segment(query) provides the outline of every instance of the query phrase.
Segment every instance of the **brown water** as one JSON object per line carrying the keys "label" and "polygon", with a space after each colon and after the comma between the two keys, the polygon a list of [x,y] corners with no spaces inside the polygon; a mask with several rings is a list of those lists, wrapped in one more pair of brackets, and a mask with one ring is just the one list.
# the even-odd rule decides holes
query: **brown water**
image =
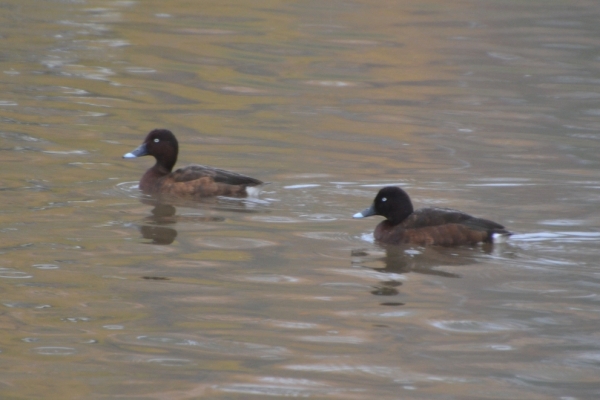
{"label": "brown water", "polygon": [[[302,1],[298,2],[74,1],[8,0],[0,7],[2,27],[0,118],[1,259],[0,268],[0,398],[5,399],[161,399],[297,397],[355,399],[600,399],[600,210],[600,46],[599,3],[592,1]],[[379,188],[390,183],[405,186],[417,206],[444,205],[499,221],[517,233],[509,244],[486,248],[380,248],[371,239],[378,217],[353,221],[350,216],[368,205]],[[135,185],[151,159],[122,160],[120,156],[136,147],[151,128],[172,128],[181,142],[180,164],[201,163],[242,172],[270,182],[258,201],[222,199],[155,209],[143,202]]]}

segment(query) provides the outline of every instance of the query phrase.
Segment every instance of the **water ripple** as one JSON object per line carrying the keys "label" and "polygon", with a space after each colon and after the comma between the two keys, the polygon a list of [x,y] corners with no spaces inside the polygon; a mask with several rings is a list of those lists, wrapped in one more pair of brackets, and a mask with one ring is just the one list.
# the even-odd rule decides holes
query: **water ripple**
{"label": "water ripple", "polygon": [[132,197],[137,198],[142,197],[141,193],[139,189],[139,181],[133,181],[131,182],[122,182],[115,185],[115,187],[117,191],[126,195],[129,197]]}
{"label": "water ripple", "polygon": [[511,241],[534,242],[541,242],[548,241],[553,242],[576,243],[587,241],[597,241],[600,237],[600,232],[591,232],[572,231],[568,232],[542,232],[519,234],[511,235]]}
{"label": "water ripple", "polygon": [[303,232],[297,233],[297,235],[303,237],[316,240],[326,240],[340,242],[340,241],[345,242],[352,242],[353,238],[344,232],[332,232],[321,231],[317,232]]}
{"label": "water ripple", "polygon": [[357,337],[349,336],[302,336],[297,339],[307,342],[326,343],[349,344],[357,344],[364,343],[365,339]]}
{"label": "water ripple", "polygon": [[435,381],[440,382],[462,383],[468,381],[460,377],[448,377],[417,373],[405,370],[400,368],[376,365],[356,365],[341,363],[330,363],[328,364],[301,364],[289,365],[284,368],[297,371],[340,373],[363,374],[391,379],[397,383],[406,383],[429,382]]}
{"label": "water ripple", "polygon": [[226,340],[194,336],[176,335],[167,333],[165,334],[143,335],[134,336],[132,335],[119,335],[112,337],[126,344],[145,345],[163,348],[185,348],[185,351],[199,350],[231,355],[258,357],[262,359],[279,359],[289,351],[286,348],[278,346],[272,346],[254,343],[230,341]]}
{"label": "water ripple", "polygon": [[228,249],[243,250],[260,248],[272,246],[276,246],[278,243],[265,240],[236,237],[225,237],[221,238],[215,237],[210,238],[208,237],[204,237],[195,240],[195,243],[200,246],[223,249]]}
{"label": "water ripple", "polygon": [[283,275],[266,274],[264,275],[254,275],[245,277],[239,279],[246,281],[254,282],[271,283],[297,283],[301,280],[295,277]]}
{"label": "water ripple", "polygon": [[291,397],[309,397],[329,395],[343,390],[330,388],[329,385],[306,379],[281,378],[275,377],[264,377],[259,379],[259,383],[246,383],[219,385],[215,385],[214,388],[225,392],[239,393],[266,396]]}
{"label": "water ripple", "polygon": [[295,218],[291,217],[277,216],[253,216],[248,219],[259,222],[274,223],[298,223],[302,222],[302,220]]}
{"label": "water ripple", "polygon": [[61,268],[57,265],[55,264],[34,264],[33,267],[38,269],[45,270],[50,270],[57,269]]}
{"label": "water ripple", "polygon": [[194,364],[191,360],[187,359],[173,358],[153,358],[146,360],[147,361],[145,362],[159,364],[163,366],[172,367],[179,367],[192,365]]}
{"label": "water ripple", "polygon": [[42,355],[65,356],[76,354],[77,350],[74,348],[69,347],[49,346],[45,346],[43,347],[38,347],[31,350],[35,353]]}
{"label": "water ripple", "polygon": [[11,279],[28,279],[33,277],[33,275],[28,274],[24,272],[18,271],[11,268],[8,268],[0,267],[0,278]]}
{"label": "water ripple", "polygon": [[587,289],[568,287],[561,283],[557,282],[516,281],[512,281],[500,285],[502,291],[509,293],[534,293],[551,296],[554,298],[583,298],[587,297],[592,298],[597,297],[597,293],[593,290]]}
{"label": "water ripple", "polygon": [[439,321],[428,321],[431,325],[439,329],[452,332],[463,333],[481,334],[515,330],[522,330],[526,328],[523,324],[512,322],[506,323],[470,320],[443,320]]}

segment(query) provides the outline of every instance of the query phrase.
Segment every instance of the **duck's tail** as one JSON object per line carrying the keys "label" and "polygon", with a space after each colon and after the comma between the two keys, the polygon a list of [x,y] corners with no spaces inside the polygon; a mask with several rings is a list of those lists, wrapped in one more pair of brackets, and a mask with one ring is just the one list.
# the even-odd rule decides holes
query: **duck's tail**
{"label": "duck's tail", "polygon": [[513,233],[509,231],[503,229],[499,229],[491,232],[491,242],[496,243],[505,243],[508,239]]}
{"label": "duck's tail", "polygon": [[253,198],[257,198],[261,192],[264,186],[270,184],[270,182],[265,182],[258,185],[252,186],[246,186],[246,190],[247,196]]}

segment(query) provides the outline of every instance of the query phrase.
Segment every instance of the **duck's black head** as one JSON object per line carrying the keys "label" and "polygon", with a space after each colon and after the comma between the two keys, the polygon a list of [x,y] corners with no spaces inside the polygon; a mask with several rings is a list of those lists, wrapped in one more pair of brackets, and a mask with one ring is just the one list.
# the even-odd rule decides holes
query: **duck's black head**
{"label": "duck's black head", "polygon": [[359,213],[355,214],[353,218],[362,218],[374,215],[381,215],[395,225],[400,223],[410,215],[413,211],[413,207],[410,198],[406,192],[400,188],[389,186],[381,189],[375,198],[372,205],[368,208]]}
{"label": "duck's black head", "polygon": [[166,129],[155,129],[148,133],[143,143],[137,148],[131,152],[124,155],[123,158],[132,158],[150,155],[156,158],[157,164],[171,171],[177,161],[178,149],[178,142],[173,133]]}

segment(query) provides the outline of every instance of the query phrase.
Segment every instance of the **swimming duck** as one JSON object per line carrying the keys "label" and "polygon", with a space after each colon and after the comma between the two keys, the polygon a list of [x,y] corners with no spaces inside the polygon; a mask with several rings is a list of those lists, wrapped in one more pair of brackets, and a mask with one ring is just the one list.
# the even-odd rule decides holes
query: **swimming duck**
{"label": "swimming duck", "polygon": [[189,198],[199,198],[215,196],[245,197],[249,195],[255,195],[260,191],[258,187],[264,183],[260,180],[233,172],[202,165],[192,165],[172,171],[178,157],[178,141],[172,132],[166,129],[155,129],[148,133],[143,143],[133,151],[124,155],[123,158],[133,158],[150,155],[156,159],[155,165],[147,170],[140,180],[139,187],[146,194],[158,195],[163,194]]}
{"label": "swimming duck", "polygon": [[407,193],[399,187],[388,186],[381,189],[378,193],[370,207],[354,215],[353,218],[362,218],[374,215],[381,215],[387,219],[379,223],[375,229],[374,234],[375,240],[388,244],[398,244],[435,245],[447,246],[499,242],[503,241],[512,234],[498,223],[488,220],[474,217],[460,211],[446,208],[424,208],[414,211],[412,203]]}

